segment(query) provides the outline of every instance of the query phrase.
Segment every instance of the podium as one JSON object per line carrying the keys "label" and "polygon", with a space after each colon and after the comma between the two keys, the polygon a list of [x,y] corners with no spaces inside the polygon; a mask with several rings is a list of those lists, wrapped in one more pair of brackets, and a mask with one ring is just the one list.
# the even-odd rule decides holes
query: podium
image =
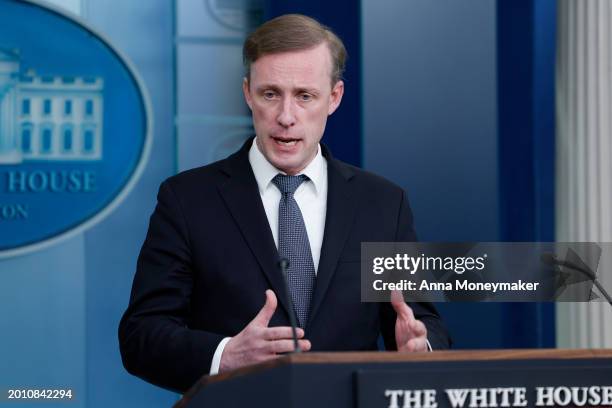
{"label": "podium", "polygon": [[228,407],[314,407],[359,408],[368,407],[409,408],[547,406],[612,406],[612,350],[601,349],[595,350],[530,349],[526,350],[441,351],[426,353],[366,352],[318,353],[290,354],[271,361],[212,376],[204,376],[176,403],[175,408]]}

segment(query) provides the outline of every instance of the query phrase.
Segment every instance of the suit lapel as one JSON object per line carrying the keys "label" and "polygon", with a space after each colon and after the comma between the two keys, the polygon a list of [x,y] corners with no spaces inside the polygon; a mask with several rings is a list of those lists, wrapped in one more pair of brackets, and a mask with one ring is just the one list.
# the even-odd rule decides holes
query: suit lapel
{"label": "suit lapel", "polygon": [[316,281],[310,313],[309,322],[313,320],[323,300],[337,266],[341,253],[355,219],[357,205],[351,187],[350,180],[354,174],[351,169],[333,158],[326,147],[322,145],[324,155],[327,159],[328,165],[328,187],[327,208],[324,235]]}
{"label": "suit lapel", "polygon": [[278,268],[278,252],[276,248],[254,175],[248,159],[248,153],[252,139],[248,140],[239,152],[229,157],[223,164],[222,170],[228,177],[225,183],[219,185],[219,192],[241,231],[244,238],[260,266],[280,304],[287,312],[289,308],[286,301],[285,284]]}

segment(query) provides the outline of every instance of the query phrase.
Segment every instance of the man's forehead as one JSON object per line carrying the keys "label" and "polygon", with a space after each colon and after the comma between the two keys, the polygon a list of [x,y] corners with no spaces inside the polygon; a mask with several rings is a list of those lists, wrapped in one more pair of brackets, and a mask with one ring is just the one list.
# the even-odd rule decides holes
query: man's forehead
{"label": "man's forehead", "polygon": [[331,57],[329,49],[325,43],[322,43],[315,47],[303,50],[267,54],[261,57],[251,65],[251,75],[255,74],[257,78],[266,81],[275,80],[280,81],[293,78],[307,81],[323,79],[328,80],[331,72]]}

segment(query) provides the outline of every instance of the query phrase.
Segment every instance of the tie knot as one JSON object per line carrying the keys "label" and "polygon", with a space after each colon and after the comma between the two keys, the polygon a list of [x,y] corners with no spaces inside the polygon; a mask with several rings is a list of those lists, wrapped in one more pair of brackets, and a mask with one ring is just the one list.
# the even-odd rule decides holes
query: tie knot
{"label": "tie knot", "polygon": [[293,194],[301,184],[301,183],[309,179],[304,175],[293,176],[278,174],[271,180],[283,194]]}

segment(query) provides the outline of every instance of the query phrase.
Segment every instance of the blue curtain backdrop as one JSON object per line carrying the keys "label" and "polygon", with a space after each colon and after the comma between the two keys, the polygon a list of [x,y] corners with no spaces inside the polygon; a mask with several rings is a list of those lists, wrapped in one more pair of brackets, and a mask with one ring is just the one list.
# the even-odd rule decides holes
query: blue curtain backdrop
{"label": "blue curtain backdrop", "polygon": [[[516,1],[498,0],[497,20],[498,24],[498,99],[501,241],[554,241],[555,129],[555,60],[556,38],[556,0],[520,0]],[[508,319],[506,334],[511,347],[555,347],[555,324],[554,303],[504,304],[504,314]]]}

